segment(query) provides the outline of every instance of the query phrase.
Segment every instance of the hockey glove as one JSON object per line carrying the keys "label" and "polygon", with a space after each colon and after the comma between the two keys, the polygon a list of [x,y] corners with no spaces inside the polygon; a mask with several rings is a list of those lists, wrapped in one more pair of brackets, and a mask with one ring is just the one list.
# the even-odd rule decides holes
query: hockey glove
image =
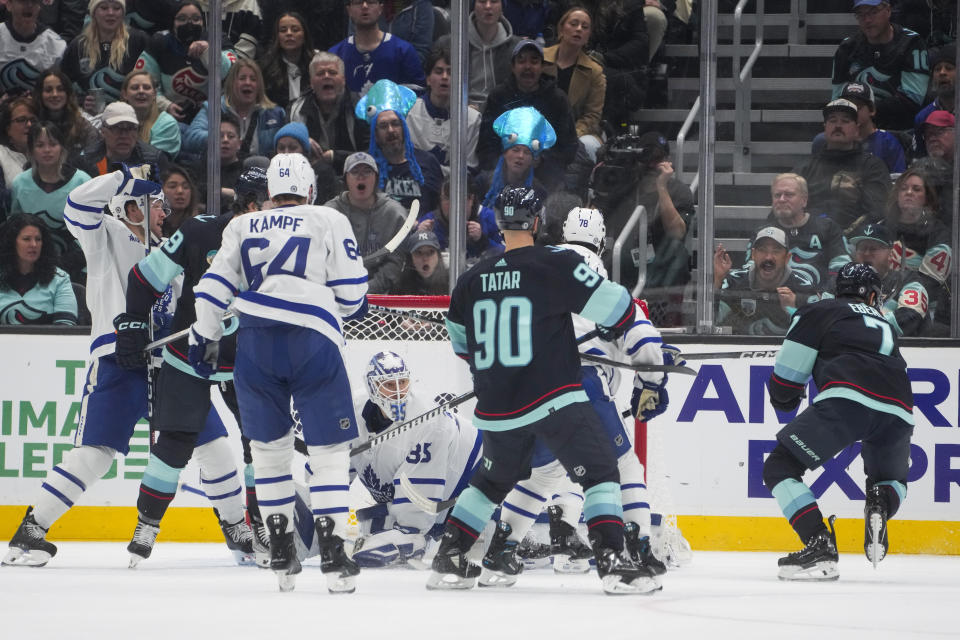
{"label": "hockey glove", "polygon": [[198,333],[191,327],[189,335],[188,361],[198,375],[205,378],[212,376],[217,371],[217,363],[219,352],[219,341],[207,339]]}
{"label": "hockey glove", "polygon": [[148,165],[136,166],[129,166],[122,162],[121,169],[123,176],[123,181],[117,190],[116,195],[129,195],[135,197],[160,193],[163,187],[158,183],[148,180],[143,177],[146,173],[143,167],[148,167]]}
{"label": "hockey glove", "polygon": [[635,386],[631,399],[631,409],[634,416],[641,421],[647,422],[666,411],[669,401],[666,389],[666,375],[660,384],[643,381],[638,378],[636,382],[643,386]]}
{"label": "hockey glove", "polygon": [[790,400],[778,400],[771,396],[770,401],[771,405],[778,411],[782,413],[789,413],[794,411],[799,406],[802,396],[798,396]]}
{"label": "hockey glove", "polygon": [[115,355],[117,363],[124,369],[138,369],[146,366],[148,361],[148,354],[146,348],[149,342],[149,332],[148,323],[145,317],[127,313],[121,313],[114,318],[113,322],[117,336],[116,340]]}
{"label": "hockey glove", "polygon": [[631,302],[627,311],[619,320],[615,325],[607,327],[599,324],[595,325],[598,332],[598,336],[601,340],[612,342],[621,337],[629,329],[634,325],[636,306]]}
{"label": "hockey glove", "polygon": [[675,346],[667,344],[662,344],[661,349],[663,357],[663,361],[664,365],[675,366],[685,366],[686,362],[679,348]]}

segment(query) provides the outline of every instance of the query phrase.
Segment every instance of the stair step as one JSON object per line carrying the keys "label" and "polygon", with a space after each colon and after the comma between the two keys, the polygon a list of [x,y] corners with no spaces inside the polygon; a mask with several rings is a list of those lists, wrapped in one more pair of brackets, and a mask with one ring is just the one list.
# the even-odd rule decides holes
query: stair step
{"label": "stair step", "polygon": [[[797,92],[806,96],[810,101],[818,104],[824,101],[824,97],[829,97],[831,90],[831,79],[827,77],[806,77],[802,78],[786,77],[754,77],[751,87],[753,94],[762,94],[772,92]],[[700,92],[700,78],[672,78],[668,79],[670,91],[691,91]],[[736,88],[732,78],[717,78],[716,85],[716,91],[731,92]],[[809,95],[809,92],[821,91],[821,95]]]}
{"label": "stair step", "polygon": [[[823,119],[821,109],[751,109],[750,114],[751,123],[822,123]],[[689,109],[664,108],[666,109],[639,109],[633,113],[633,117],[642,122],[669,122],[682,123],[689,113]],[[737,113],[734,109],[721,109],[716,111],[716,122],[735,122]]]}
{"label": "stair step", "polygon": [[[837,49],[837,45],[809,44],[765,44],[761,47],[760,57],[787,58],[828,58],[832,59]],[[697,58],[699,54],[699,45],[691,44],[668,44],[664,46],[664,54],[669,58]],[[723,44],[717,45],[716,52],[719,57],[730,57],[738,55],[746,59],[751,53],[755,44],[746,42],[738,46],[731,44]]]}

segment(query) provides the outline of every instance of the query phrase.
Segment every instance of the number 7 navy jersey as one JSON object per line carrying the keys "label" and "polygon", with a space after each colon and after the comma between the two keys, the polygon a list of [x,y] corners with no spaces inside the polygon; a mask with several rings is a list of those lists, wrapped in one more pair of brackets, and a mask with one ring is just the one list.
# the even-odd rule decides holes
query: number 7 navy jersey
{"label": "number 7 navy jersey", "polygon": [[912,413],[913,399],[910,381],[906,372],[906,364],[898,350],[895,331],[878,310],[854,299],[841,298],[824,300],[803,307],[797,311],[778,355],[770,385],[771,396],[789,400],[800,396],[811,373],[818,390],[814,403],[829,398],[845,398],[859,403],[871,409],[895,415],[912,425],[914,421]]}
{"label": "number 7 navy jersey", "polygon": [[477,395],[474,424],[479,429],[503,430],[521,427],[544,418],[551,412],[574,402],[588,401],[580,383],[580,362],[570,313],[576,313],[604,326],[614,326],[634,304],[628,293],[622,286],[605,279],[588,266],[577,253],[559,248],[530,246],[517,249],[483,260],[460,277],[451,296],[447,327],[455,353],[469,362]]}

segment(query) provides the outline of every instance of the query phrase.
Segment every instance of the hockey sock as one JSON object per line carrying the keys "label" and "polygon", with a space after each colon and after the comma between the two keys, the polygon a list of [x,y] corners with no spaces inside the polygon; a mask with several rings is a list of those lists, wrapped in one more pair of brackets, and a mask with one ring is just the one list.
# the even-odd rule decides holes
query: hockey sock
{"label": "hockey sock", "polygon": [[451,513],[452,519],[458,521],[474,532],[474,539],[483,530],[498,505],[492,501],[481,491],[470,484],[460,495]]}
{"label": "hockey sock", "polygon": [[813,494],[807,486],[798,480],[788,478],[777,484],[772,491],[778,502],[783,513],[804,544],[811,538],[822,530],[826,529],[821,511],[820,511]]}
{"label": "hockey sock", "polygon": [[152,525],[158,525],[177,492],[179,482],[179,478],[182,468],[171,467],[154,454],[151,454],[140,485],[137,506],[141,519]]}
{"label": "hockey sock", "polygon": [[82,445],[67,451],[61,462],[56,465],[43,483],[32,512],[38,524],[46,530],[71,507],[86,489],[102,477],[110,468],[117,451],[108,447]]}
{"label": "hockey sock", "polygon": [[246,496],[246,503],[247,511],[252,521],[262,521],[257,499],[255,484],[255,476],[252,462],[246,464],[244,468],[244,481]]}
{"label": "hockey sock", "polygon": [[292,531],[294,520],[295,487],[291,471],[291,464],[294,452],[293,445],[294,436],[291,429],[285,436],[270,442],[251,441],[258,504],[264,521],[274,514],[282,514],[287,518],[288,526],[287,531]]}
{"label": "hockey sock", "polygon": [[227,437],[219,437],[203,445],[196,447],[194,452],[201,472],[201,483],[206,496],[223,521],[230,523],[235,523],[244,518],[244,495],[236,465],[235,455]]}
{"label": "hockey sock", "polygon": [[601,546],[620,552],[623,548],[623,524],[620,488],[619,484],[614,482],[604,482],[585,489],[583,514],[592,538],[598,535],[601,541]]}
{"label": "hockey sock", "polygon": [[624,522],[634,522],[638,528],[639,537],[649,536],[651,532],[651,519],[648,490],[644,481],[644,467],[632,450],[628,450],[618,461],[618,466],[620,471],[623,518]]}
{"label": "hockey sock", "polygon": [[533,469],[529,478],[517,483],[502,503],[501,520],[511,526],[511,532],[507,539],[520,542],[532,526],[559,482],[565,475],[565,471],[559,462],[555,461]]}
{"label": "hockey sock", "polygon": [[312,473],[309,479],[312,510],[314,517],[327,516],[334,521],[334,534],[344,539],[349,515],[349,451],[340,445],[328,446],[308,446],[310,469]]}
{"label": "hockey sock", "polygon": [[886,501],[887,511],[887,519],[891,519],[895,515],[906,496],[906,487],[902,482],[895,481],[884,481],[876,482],[875,485],[880,487],[880,495],[884,497]]}

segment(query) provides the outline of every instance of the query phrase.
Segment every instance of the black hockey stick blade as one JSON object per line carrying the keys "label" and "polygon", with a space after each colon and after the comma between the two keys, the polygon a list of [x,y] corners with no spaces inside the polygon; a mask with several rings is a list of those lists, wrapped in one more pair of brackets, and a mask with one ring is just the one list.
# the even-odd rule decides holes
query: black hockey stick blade
{"label": "black hockey stick blade", "polygon": [[444,321],[426,316],[416,311],[397,309],[385,306],[373,304],[368,304],[368,310],[423,322],[440,326],[446,326]]}
{"label": "black hockey stick blade", "polygon": [[408,215],[403,224],[397,232],[382,248],[363,258],[364,268],[370,268],[376,266],[386,258],[390,254],[406,239],[415,223],[419,214],[420,206],[420,202],[418,198],[412,202]]}
{"label": "black hockey stick blade", "polygon": [[655,372],[674,373],[688,375],[697,375],[697,372],[691,368],[685,366],[667,365],[635,365],[613,360],[599,356],[581,353],[580,358],[585,361],[593,363],[617,367],[640,372]]}
{"label": "black hockey stick blade", "polygon": [[357,454],[367,450],[380,443],[393,438],[419,425],[440,415],[443,411],[461,405],[476,396],[475,392],[471,390],[433,408],[422,414],[388,429],[351,449],[350,453],[351,457]]}

